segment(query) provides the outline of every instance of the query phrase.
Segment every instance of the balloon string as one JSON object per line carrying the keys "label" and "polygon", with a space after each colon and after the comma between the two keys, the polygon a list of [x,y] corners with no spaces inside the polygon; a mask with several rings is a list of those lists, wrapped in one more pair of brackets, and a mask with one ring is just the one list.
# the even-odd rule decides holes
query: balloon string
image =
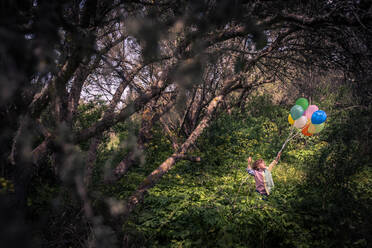
{"label": "balloon string", "polygon": [[294,131],[294,127],[293,125],[291,130],[290,133],[285,141],[282,146],[280,150],[277,154],[277,156],[282,152],[288,142],[299,134],[302,131],[298,131],[296,134],[292,135]]}
{"label": "balloon string", "polygon": [[288,136],[283,144],[281,149],[278,153],[278,154],[282,151],[289,139],[293,133],[294,129],[294,127],[293,125]]}

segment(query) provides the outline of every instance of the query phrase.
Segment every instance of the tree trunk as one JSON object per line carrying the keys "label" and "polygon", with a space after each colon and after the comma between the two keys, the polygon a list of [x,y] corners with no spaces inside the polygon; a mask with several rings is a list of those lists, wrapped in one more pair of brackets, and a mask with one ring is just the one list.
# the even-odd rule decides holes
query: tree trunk
{"label": "tree trunk", "polygon": [[88,153],[87,163],[85,167],[84,178],[84,183],[87,187],[88,186],[90,185],[93,171],[97,156],[97,150],[102,140],[102,135],[97,136],[99,137],[95,137],[91,139],[90,145]]}
{"label": "tree trunk", "polygon": [[155,170],[144,180],[138,188],[128,199],[126,203],[126,207],[124,213],[123,212],[124,217],[128,216],[138,204],[142,202],[145,194],[148,190],[154,186],[164,174],[168,172],[181,157],[187,152],[191,145],[195,143],[197,139],[204,130],[208,126],[212,116],[218,105],[224,98],[224,94],[214,98],[208,106],[207,113],[199,124],[196,128],[182,145],[180,149],[168,158]]}
{"label": "tree trunk", "polygon": [[191,146],[195,143],[197,139],[202,133],[209,125],[212,118],[218,106],[231,91],[234,85],[240,78],[241,74],[237,74],[223,84],[225,85],[218,96],[213,99],[209,104],[206,111],[205,115],[198,125],[182,145],[179,150],[174,153],[169,157],[156,169],[148,176],[144,180],[137,189],[127,200],[125,204],[125,208],[123,212],[123,217],[126,218],[133,211],[135,207],[143,201],[145,193],[157,183],[161,178],[165,174],[173,167],[175,163],[183,157],[188,151]]}

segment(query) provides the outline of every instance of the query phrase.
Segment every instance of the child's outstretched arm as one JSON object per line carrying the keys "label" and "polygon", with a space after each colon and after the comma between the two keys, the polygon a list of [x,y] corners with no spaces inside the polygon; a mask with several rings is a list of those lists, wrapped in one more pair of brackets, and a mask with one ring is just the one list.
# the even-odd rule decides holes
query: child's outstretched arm
{"label": "child's outstretched arm", "polygon": [[252,169],[251,165],[252,163],[252,157],[249,157],[247,160],[248,163],[247,168],[248,169]]}
{"label": "child's outstretched arm", "polygon": [[246,170],[250,175],[254,176],[254,170],[252,168],[252,157],[249,157],[247,160],[248,164]]}
{"label": "child's outstretched arm", "polygon": [[280,158],[281,154],[282,153],[279,153],[276,158],[272,161],[268,168],[268,169],[270,172],[273,168],[278,162]]}

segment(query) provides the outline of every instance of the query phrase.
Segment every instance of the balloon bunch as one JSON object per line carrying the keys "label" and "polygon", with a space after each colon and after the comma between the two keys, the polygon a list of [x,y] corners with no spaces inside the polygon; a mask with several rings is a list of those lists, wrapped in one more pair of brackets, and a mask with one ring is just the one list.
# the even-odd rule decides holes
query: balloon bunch
{"label": "balloon bunch", "polygon": [[[291,132],[283,144],[278,154],[281,153],[284,148],[289,141],[301,133],[306,136],[310,136],[314,134],[318,133],[324,129],[325,123],[327,116],[325,112],[321,110],[315,105],[309,105],[308,99],[300,98],[296,100],[295,105],[291,108],[290,113],[288,116],[288,121],[292,126]],[[293,134],[295,128],[299,129],[297,133]]]}
{"label": "balloon bunch", "polygon": [[310,136],[314,134],[318,133],[324,129],[327,116],[324,111],[319,109],[316,105],[309,105],[308,100],[304,98],[300,98],[296,100],[295,105],[291,108],[290,113],[288,117],[288,122],[296,128],[301,130],[302,134],[306,136]]}

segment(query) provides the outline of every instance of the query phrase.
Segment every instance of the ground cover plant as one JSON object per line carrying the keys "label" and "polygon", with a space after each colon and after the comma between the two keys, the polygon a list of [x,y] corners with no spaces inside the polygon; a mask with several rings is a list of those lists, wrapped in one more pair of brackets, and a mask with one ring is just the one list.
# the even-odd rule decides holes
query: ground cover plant
{"label": "ground cover plant", "polygon": [[[247,108],[248,112],[260,103],[262,108],[248,117],[246,112],[236,112],[230,115],[223,115],[214,122],[196,145],[195,154],[202,157],[203,161],[199,163],[185,162],[180,163],[149,192],[142,207],[136,211],[122,228],[128,232],[127,241],[131,246],[158,247],[329,247],[335,247],[341,244],[354,247],[365,247],[370,240],[369,229],[371,224],[368,218],[371,204],[370,200],[371,172],[367,158],[360,158],[352,164],[345,159],[355,153],[355,149],[338,151],[337,141],[331,139],[333,132],[339,132],[337,126],[340,119],[336,118],[332,120],[325,134],[310,138],[303,136],[291,142],[283,154],[282,160],[274,170],[273,175],[276,187],[268,201],[263,201],[255,191],[254,181],[245,171],[247,157],[263,158],[268,161],[274,158],[290,128],[287,122],[287,109],[283,106],[273,105],[267,96],[255,98]],[[157,136],[150,145],[147,156],[147,164],[134,169],[122,180],[122,184],[112,196],[124,199],[151,170],[151,164],[168,157],[171,147],[162,140],[163,136]],[[332,169],[335,158],[343,161],[342,168]],[[132,180],[138,180],[129,188]],[[282,135],[278,135],[278,129],[282,130]],[[357,169],[353,167],[361,163]]]}

